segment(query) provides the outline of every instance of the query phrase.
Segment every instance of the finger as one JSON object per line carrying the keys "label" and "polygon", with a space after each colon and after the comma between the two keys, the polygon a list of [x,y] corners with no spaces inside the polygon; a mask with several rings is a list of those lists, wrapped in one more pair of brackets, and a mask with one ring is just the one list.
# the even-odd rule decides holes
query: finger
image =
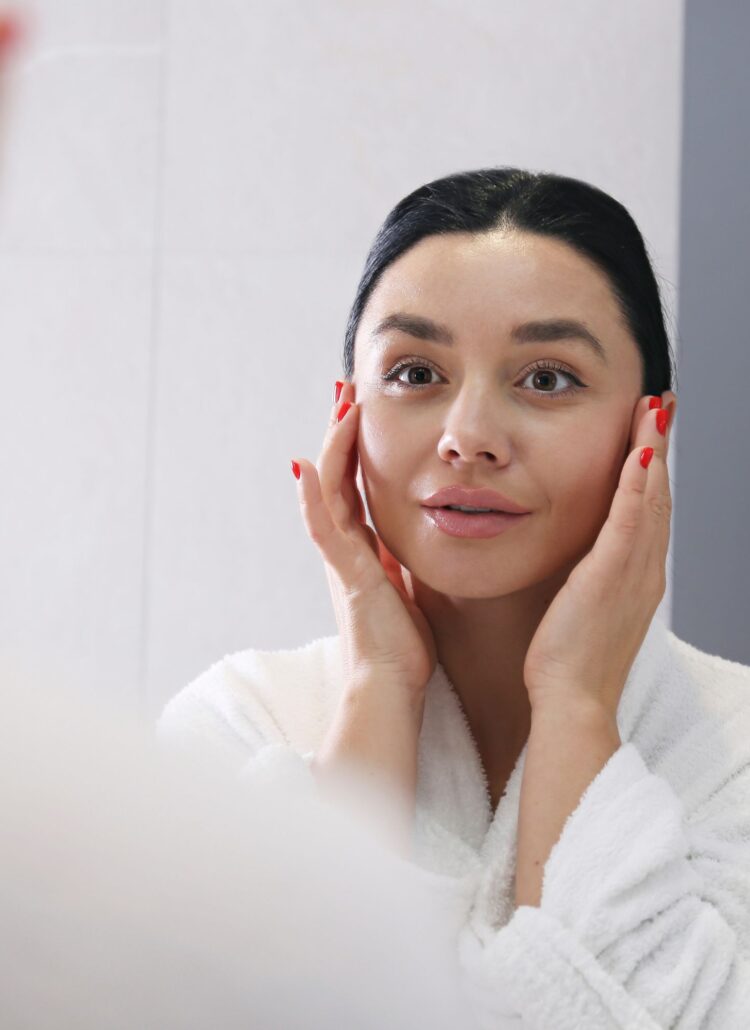
{"label": "finger", "polygon": [[367,518],[366,511],[362,495],[363,492],[357,480],[359,465],[358,441],[359,430],[357,429],[349,458],[340,487],[341,493],[347,503],[347,509],[360,524],[366,524]]}
{"label": "finger", "polygon": [[349,575],[352,556],[351,542],[335,522],[322,491],[317,468],[313,463],[301,457],[298,461],[300,474],[297,484],[298,499],[304,523],[309,536],[319,549],[327,564],[331,566],[342,581],[346,582]]}
{"label": "finger", "polygon": [[[383,569],[379,560],[376,535],[370,527],[356,523],[348,529],[339,527],[331,515],[321,489],[316,465],[304,459],[298,459],[301,474],[298,483],[298,497],[307,532],[325,559],[327,576],[332,569],[337,579],[336,591],[343,590],[344,594],[372,589],[382,583]],[[367,546],[363,548],[363,539]]]}
{"label": "finger", "polygon": [[653,408],[649,405],[644,411],[637,426],[632,446],[653,446],[656,454],[662,459],[667,476],[666,483],[662,483],[655,474],[647,479],[647,496],[665,489],[670,494],[668,472],[666,467],[676,406],[676,398],[672,391],[666,391],[658,399],[661,403],[659,407]]}
{"label": "finger", "polygon": [[631,447],[648,445],[648,441],[653,438],[653,428],[658,426],[658,419],[656,412],[662,409],[667,415],[661,417],[666,420],[666,431],[665,435],[668,443],[676,409],[677,399],[675,394],[669,390],[660,395],[647,395],[641,398],[634,408],[629,439]]}
{"label": "finger", "polygon": [[668,464],[668,456],[676,403],[676,399],[670,390],[662,396],[662,409],[650,411],[642,423],[638,442],[645,441],[643,445],[654,447],[654,456],[648,466],[644,499],[644,519],[650,526],[643,544],[638,553],[643,565],[660,572],[666,581],[666,560],[671,531],[671,519],[673,506]]}
{"label": "finger", "polygon": [[[672,505],[666,465],[667,437],[658,431],[656,418],[659,410],[646,408],[638,428],[636,445],[630,451],[624,463],[608,516],[592,551],[595,561],[600,564],[605,576],[620,579],[629,567],[656,586],[664,576],[663,570],[669,538]],[[650,450],[651,458],[646,462]]]}
{"label": "finger", "polygon": [[358,409],[352,402],[341,420],[337,416],[347,401],[346,392],[352,395],[352,385],[345,382],[338,401],[332,404],[322,450],[316,466],[305,460],[300,461],[300,479],[298,495],[307,531],[325,559],[328,568],[332,568],[345,588],[357,582],[359,586],[370,576],[383,575],[378,562],[362,564],[361,544],[363,539],[376,558],[378,554],[376,534],[366,526],[363,503],[350,472],[356,473],[358,458],[356,447],[356,421]]}
{"label": "finger", "polygon": [[[349,459],[341,486],[341,492],[360,524],[366,524],[367,516],[361,490],[357,481],[357,476],[359,465],[359,455],[356,439],[350,453]],[[353,385],[344,380],[338,403],[335,407],[340,410],[340,404],[348,400],[354,401],[354,392]],[[376,554],[378,548],[374,548]]]}
{"label": "finger", "polygon": [[360,521],[356,485],[350,473],[357,460],[356,443],[358,428],[359,406],[351,399],[352,393],[351,384],[345,383],[339,401],[332,405],[327,429],[317,465],[321,490],[334,522],[343,528]]}

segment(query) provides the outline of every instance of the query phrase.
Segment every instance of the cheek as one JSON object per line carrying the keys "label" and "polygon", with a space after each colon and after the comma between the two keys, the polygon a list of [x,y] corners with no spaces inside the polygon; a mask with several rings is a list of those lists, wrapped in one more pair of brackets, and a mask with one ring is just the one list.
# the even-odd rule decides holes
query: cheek
{"label": "cheek", "polygon": [[361,419],[357,442],[361,470],[370,509],[374,513],[372,505],[379,498],[385,499],[391,495],[403,497],[413,476],[409,476],[410,451],[403,446],[404,434],[400,425],[392,419],[371,419]]}
{"label": "cheek", "polygon": [[434,446],[434,421],[428,418],[421,421],[407,415],[406,410],[398,405],[384,403],[383,398],[367,396],[366,411],[361,410],[357,444],[364,469],[369,469],[374,478],[379,473],[401,470],[405,472],[408,468],[412,475],[422,465]]}
{"label": "cheek", "polygon": [[556,464],[549,470],[548,491],[555,530],[563,536],[582,541],[586,540],[599,530],[608,516],[614,494],[617,488],[625,456],[619,437],[608,441],[598,440],[593,447],[590,441],[597,436],[591,436],[588,441],[580,443],[577,448],[567,449],[564,455],[558,454]]}

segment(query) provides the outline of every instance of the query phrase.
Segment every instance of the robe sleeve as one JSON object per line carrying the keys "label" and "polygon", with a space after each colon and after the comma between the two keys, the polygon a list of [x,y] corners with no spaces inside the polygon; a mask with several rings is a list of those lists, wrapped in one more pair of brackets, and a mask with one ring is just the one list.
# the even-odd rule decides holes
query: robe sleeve
{"label": "robe sleeve", "polygon": [[178,754],[209,765],[217,761],[241,779],[255,783],[282,783],[308,796],[317,796],[317,787],[310,766],[314,751],[300,753],[287,743],[267,741],[251,721],[243,720],[241,732],[236,724],[232,725],[222,712],[207,702],[196,692],[187,690],[177,695],[166,705],[155,726],[156,739],[166,752]]}
{"label": "robe sleeve", "polygon": [[742,1030],[750,1025],[750,767],[746,743],[723,768],[721,780],[688,819],[683,802],[667,779],[650,771],[633,742],[619,748],[588,787],[553,848],[545,867],[540,907],[520,906],[506,925],[482,936],[467,925],[460,939],[460,955],[480,1026],[496,1030],[507,1025],[545,1030]]}
{"label": "robe sleeve", "polygon": [[251,709],[251,696],[245,696],[240,709],[229,694],[219,693],[215,675],[209,686],[215,691],[207,699],[200,690],[198,681],[188,685],[167,703],[156,723],[155,732],[157,742],[167,754],[185,757],[204,767],[208,774],[217,766],[222,766],[250,789],[274,788],[303,803],[322,803],[346,818],[349,827],[353,826],[393,860],[392,800],[365,776],[351,784],[340,780],[332,789],[322,790],[312,770],[315,750],[299,751],[284,739],[277,727],[274,739],[269,740],[260,727],[270,721]]}

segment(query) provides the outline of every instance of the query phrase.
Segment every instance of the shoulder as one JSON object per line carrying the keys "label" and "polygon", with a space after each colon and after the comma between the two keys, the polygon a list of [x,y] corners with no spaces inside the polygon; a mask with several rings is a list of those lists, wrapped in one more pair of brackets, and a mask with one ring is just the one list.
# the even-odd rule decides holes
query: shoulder
{"label": "shoulder", "polygon": [[666,777],[681,796],[689,818],[698,819],[719,804],[726,807],[731,796],[741,800],[744,809],[748,809],[747,794],[750,783],[750,666],[699,649],[667,629],[665,635],[665,661],[653,685],[640,732],[643,755],[650,767]]}
{"label": "shoulder", "polygon": [[667,630],[666,636],[669,659],[665,680],[669,687],[668,693],[673,722],[693,738],[699,733],[724,738],[728,744],[735,733],[742,736],[737,742],[745,753],[750,755],[750,666],[702,650],[677,636],[673,631]]}
{"label": "shoulder", "polygon": [[196,737],[223,743],[247,754],[268,743],[286,743],[303,753],[315,749],[330,723],[342,688],[342,675],[338,635],[316,639],[296,649],[274,650],[248,649],[226,655],[201,673],[167,702],[157,722],[157,733],[161,738]]}
{"label": "shoulder", "polygon": [[672,631],[667,629],[666,636],[671,652],[680,663],[696,677],[708,695],[713,696],[719,701],[734,698],[740,703],[750,704],[750,666],[700,649],[679,637]]}

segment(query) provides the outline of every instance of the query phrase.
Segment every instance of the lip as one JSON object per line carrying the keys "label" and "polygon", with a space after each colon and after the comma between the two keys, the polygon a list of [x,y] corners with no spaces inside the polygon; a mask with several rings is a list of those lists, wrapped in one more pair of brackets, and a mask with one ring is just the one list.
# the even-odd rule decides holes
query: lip
{"label": "lip", "polygon": [[[528,510],[496,491],[483,488],[470,488],[457,485],[452,485],[439,490],[423,500],[422,505],[429,508],[440,508],[446,505],[460,505],[491,508],[498,512],[502,512],[518,515],[529,514]],[[475,519],[482,517],[476,515],[468,517]]]}
{"label": "lip", "polygon": [[484,539],[496,536],[524,521],[530,513],[516,514],[505,512],[497,512],[482,514],[470,514],[437,507],[424,506],[425,515],[442,531],[451,536],[456,537],[476,539]]}

